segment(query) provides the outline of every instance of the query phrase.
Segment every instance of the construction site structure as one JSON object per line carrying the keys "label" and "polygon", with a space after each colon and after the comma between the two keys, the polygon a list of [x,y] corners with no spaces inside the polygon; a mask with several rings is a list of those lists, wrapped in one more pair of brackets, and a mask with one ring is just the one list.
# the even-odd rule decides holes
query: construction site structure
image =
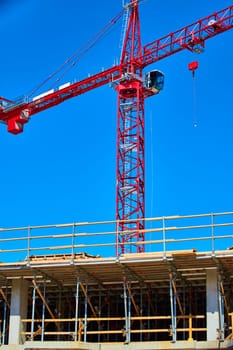
{"label": "construction site structure", "polygon": [[146,350],[159,349],[233,349],[233,274],[232,234],[233,212],[151,218],[145,218],[144,193],[144,99],[158,93],[163,88],[163,73],[155,69],[143,76],[143,69],[153,63],[185,49],[195,52],[202,52],[206,40],[233,28],[233,6],[217,12],[145,46],[141,46],[138,0],[131,0],[125,7],[129,13],[120,64],[75,83],[68,82],[58,87],[31,98],[14,101],[4,98],[0,98],[0,120],[7,125],[9,133],[18,134],[33,115],[83,93],[109,83],[115,88],[118,94],[117,137],[117,175],[116,220],[109,222],[82,222],[13,228],[0,228],[0,342],[3,350],[70,349],[130,349]]}
{"label": "construction site structure", "polygon": [[1,229],[0,252],[0,338],[2,349],[111,349],[138,349],[142,350],[163,349],[206,349],[233,348],[233,263],[232,242],[233,212],[197,215],[160,217],[144,219],[147,227],[145,244],[148,252],[116,255],[115,226],[116,222],[78,222],[74,223]]}
{"label": "construction site structure", "polygon": [[[163,88],[163,73],[158,70],[153,70],[143,76],[143,69],[160,60],[186,49],[195,53],[203,52],[206,40],[227,31],[233,27],[233,5],[214,13],[191,24],[143,46],[141,40],[139,14],[139,6],[140,0],[129,0],[125,5],[125,10],[128,15],[126,24],[120,63],[108,69],[75,83],[67,82],[55,89],[51,89],[31,98],[26,98],[15,101],[0,97],[0,121],[6,124],[9,132],[17,134],[23,131],[23,127],[33,115],[86,92],[109,83],[114,87],[118,94],[117,121],[116,193],[117,249],[119,255],[127,252],[126,248],[128,241],[133,242],[130,252],[144,252],[144,238],[145,195],[144,132],[144,104],[145,98],[155,95]],[[110,22],[113,23],[119,19],[118,15]]]}

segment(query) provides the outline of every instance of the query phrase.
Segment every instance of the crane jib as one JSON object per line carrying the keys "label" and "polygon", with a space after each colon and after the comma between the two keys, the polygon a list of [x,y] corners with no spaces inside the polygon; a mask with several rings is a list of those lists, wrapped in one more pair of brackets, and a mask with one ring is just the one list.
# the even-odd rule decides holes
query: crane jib
{"label": "crane jib", "polygon": [[[36,97],[29,101],[27,97],[22,98],[17,101],[13,101],[0,97],[0,120],[8,125],[8,131],[16,134],[23,131],[23,126],[29,119],[33,115],[63,102],[71,98],[121,78],[123,73],[127,70],[127,64],[118,65],[75,83],[56,89],[58,90],[49,91]],[[140,70],[157,61],[167,57],[182,50],[187,49],[193,52],[199,52],[203,50],[205,41],[210,38],[233,28],[233,5],[197,21],[194,23],[169,34],[142,47],[142,56],[134,59],[134,63]],[[129,67],[132,62],[128,62]]]}
{"label": "crane jib", "polygon": [[148,65],[167,57],[180,51],[186,49],[197,53],[202,52],[204,48],[204,44],[206,40],[224,32],[233,28],[233,6],[231,6],[222,10],[197,21],[197,22],[182,28],[148,44],[143,47],[143,53],[141,59],[143,63],[143,67],[148,66]]}

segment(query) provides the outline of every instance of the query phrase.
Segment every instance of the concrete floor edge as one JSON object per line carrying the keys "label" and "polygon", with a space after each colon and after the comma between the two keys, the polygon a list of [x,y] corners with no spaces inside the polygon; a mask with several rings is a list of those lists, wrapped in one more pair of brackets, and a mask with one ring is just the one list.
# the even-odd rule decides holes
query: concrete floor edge
{"label": "concrete floor edge", "polygon": [[91,350],[142,350],[152,350],[156,349],[160,350],[165,349],[165,350],[174,349],[207,349],[211,350],[216,349],[233,349],[233,339],[222,342],[216,341],[178,341],[174,343],[168,341],[154,342],[133,342],[129,344],[121,343],[93,343],[61,341],[56,342],[52,341],[47,341],[43,342],[39,341],[28,341],[21,345],[12,344],[10,345],[2,345],[1,348],[3,350],[20,350],[59,349],[67,350],[71,349],[84,350],[84,349]]}

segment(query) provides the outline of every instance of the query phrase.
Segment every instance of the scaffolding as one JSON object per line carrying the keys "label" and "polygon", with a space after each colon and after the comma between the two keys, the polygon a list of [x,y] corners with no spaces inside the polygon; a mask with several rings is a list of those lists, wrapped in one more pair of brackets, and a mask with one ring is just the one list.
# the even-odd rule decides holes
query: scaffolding
{"label": "scaffolding", "polygon": [[[1,229],[0,250],[0,333],[1,345],[10,344],[12,315],[15,303],[15,295],[18,290],[20,304],[24,305],[25,311],[20,316],[20,343],[33,342],[60,341],[86,343],[123,343],[121,344],[168,341],[174,343],[181,341],[208,341],[208,296],[210,285],[208,280],[214,271],[216,278],[216,313],[217,317],[215,333],[217,342],[230,341],[233,337],[233,263],[232,240],[233,212],[184,216],[174,216],[145,219],[145,253],[135,253],[116,255],[116,233],[113,229],[115,221],[88,223],[78,223]],[[20,286],[24,287],[26,294],[20,296]]]}

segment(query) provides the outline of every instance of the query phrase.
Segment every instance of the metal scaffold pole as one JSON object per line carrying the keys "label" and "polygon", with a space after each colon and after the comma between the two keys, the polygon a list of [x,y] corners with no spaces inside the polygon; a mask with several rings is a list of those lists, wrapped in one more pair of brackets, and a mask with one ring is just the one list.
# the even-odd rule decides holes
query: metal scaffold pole
{"label": "metal scaffold pole", "polygon": [[[35,339],[34,338],[34,328],[35,312],[35,307],[36,295],[36,291],[37,287],[35,283],[33,287],[32,305],[32,309],[31,326],[31,340]],[[34,281],[36,281],[36,276],[34,276]]]}
{"label": "metal scaffold pole", "polygon": [[2,334],[1,344],[4,345],[5,343],[6,332],[7,318],[7,309],[10,309],[10,306],[7,300],[7,296],[8,286],[6,281],[6,290],[4,295],[2,288],[1,291],[1,293],[3,297],[4,303],[3,317]]}
{"label": "metal scaffold pole", "polygon": [[84,342],[87,342],[87,319],[88,303],[88,286],[86,282],[85,293],[85,298],[84,313]]}
{"label": "metal scaffold pole", "polygon": [[[41,341],[44,341],[44,337],[45,325],[45,303],[42,303],[42,324],[41,337]],[[45,299],[46,297],[46,282],[44,279],[44,284],[43,295]]]}
{"label": "metal scaffold pole", "polygon": [[224,291],[222,283],[222,277],[220,273],[218,276],[217,288],[218,296],[218,309],[219,323],[218,336],[218,340],[223,342],[225,337],[224,332],[225,334],[224,329]]}
{"label": "metal scaffold pole", "polygon": [[[101,315],[101,290],[99,290],[99,295],[98,306],[98,310],[95,310],[98,312],[98,316],[100,319]],[[98,331],[100,332],[101,330],[101,326],[102,326],[100,322],[98,322]],[[100,334],[99,332],[98,335],[98,342],[100,342]]]}
{"label": "metal scaffold pole", "polygon": [[173,275],[174,274],[170,273],[170,298],[171,316],[171,330],[172,342],[176,342],[177,338],[176,329],[176,296],[174,292],[173,291]]}
{"label": "metal scaffold pole", "polygon": [[129,343],[130,341],[130,317],[129,319],[130,313],[130,307],[128,310],[129,305],[129,301],[127,304],[127,298],[128,300],[127,293],[126,279],[124,277],[123,284],[123,294],[124,304],[125,322],[125,343]]}
{"label": "metal scaffold pole", "polygon": [[77,340],[78,324],[78,319],[79,303],[79,287],[80,283],[79,278],[77,278],[76,287],[75,304],[75,327],[74,334],[75,332],[74,339],[76,342]]}

